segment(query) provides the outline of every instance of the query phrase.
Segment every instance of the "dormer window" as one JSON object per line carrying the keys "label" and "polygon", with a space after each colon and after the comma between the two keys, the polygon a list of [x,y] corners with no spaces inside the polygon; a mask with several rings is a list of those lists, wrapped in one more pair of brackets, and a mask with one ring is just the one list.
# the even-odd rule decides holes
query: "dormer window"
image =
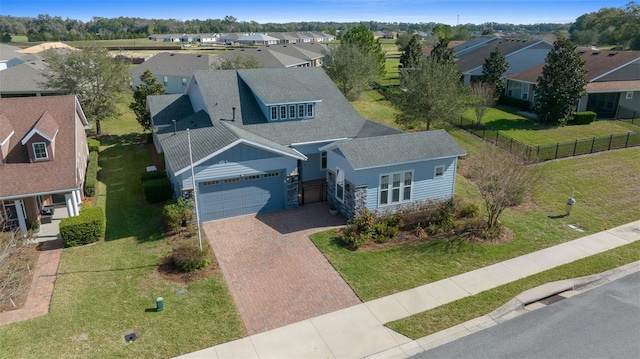
{"label": "dormer window", "polygon": [[271,120],[277,120],[278,118],[278,110],[276,106],[271,106]]}
{"label": "dormer window", "polygon": [[289,118],[294,119],[292,118],[296,118],[296,110],[295,105],[289,105]]}
{"label": "dormer window", "polygon": [[42,142],[36,142],[32,144],[33,148],[34,156],[35,160],[41,160],[48,159],[48,155],[46,147],[46,143]]}
{"label": "dormer window", "polygon": [[287,117],[287,110],[286,106],[280,106],[280,119],[286,119]]}
{"label": "dormer window", "polygon": [[305,113],[305,105],[303,104],[299,104],[298,107],[298,116],[299,118],[303,118]]}
{"label": "dormer window", "polygon": [[307,104],[307,113],[306,117],[308,117],[310,118],[314,116],[314,108],[313,104]]}

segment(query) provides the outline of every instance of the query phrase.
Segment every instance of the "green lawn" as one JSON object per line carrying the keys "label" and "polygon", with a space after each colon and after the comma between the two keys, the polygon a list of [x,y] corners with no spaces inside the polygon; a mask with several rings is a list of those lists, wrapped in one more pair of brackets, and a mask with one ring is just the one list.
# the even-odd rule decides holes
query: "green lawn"
{"label": "green lawn", "polygon": [[[152,161],[145,147],[139,125],[128,116],[103,122],[103,132],[111,135],[101,138],[98,204],[106,209],[107,223],[105,240],[89,246],[65,249],[62,253],[49,315],[0,327],[0,356],[8,358],[47,357],[63,358],[78,357],[94,357],[167,358],[240,338],[246,334],[221,272],[188,285],[164,280],[157,272],[158,265],[170,249],[164,242],[159,225],[160,207],[143,204],[139,176]],[[123,339],[124,335],[135,331],[139,337],[135,343],[126,344]],[[165,311],[154,312],[156,297],[164,297]],[[179,295],[174,292],[185,288],[188,293]]]}
{"label": "green lawn", "polygon": [[[490,130],[498,131],[523,143],[532,146],[545,145],[583,139],[590,139],[594,137],[611,135],[612,134],[624,134],[631,131],[640,132],[640,126],[626,122],[610,120],[600,120],[587,125],[572,125],[560,127],[546,125],[531,119],[526,118],[518,114],[516,109],[509,107],[499,105],[494,108],[489,109],[483,118],[482,123]],[[473,109],[468,109],[463,116],[475,121],[475,114]]]}
{"label": "green lawn", "polygon": [[413,339],[417,339],[487,314],[498,308],[520,293],[543,284],[564,279],[568,279],[600,273],[640,259],[640,242],[635,242],[630,244],[564,265],[478,294],[473,296],[464,298],[416,315],[385,324],[391,329]]}
{"label": "green lawn", "polygon": [[360,115],[368,119],[390,126],[395,127],[394,120],[398,110],[393,107],[389,101],[376,90],[370,90],[362,94],[359,100],[353,101],[351,103],[354,108],[360,113]]}
{"label": "green lawn", "polygon": [[[334,231],[327,231],[313,235],[312,240],[350,285],[361,299],[366,301],[465,272],[603,230],[607,226],[611,228],[640,218],[640,196],[629,195],[640,192],[640,182],[636,180],[640,169],[640,147],[555,161],[549,161],[536,165],[543,174],[544,182],[534,189],[531,203],[521,208],[505,210],[500,221],[516,235],[508,244],[473,244],[457,241],[452,242],[434,241],[401,246],[375,252],[353,252],[339,246],[334,239]],[[470,155],[483,151],[489,145],[462,130],[450,129],[450,133]],[[476,186],[460,174],[456,182],[456,194],[465,199],[483,205]],[[577,201],[570,216],[562,217],[565,212],[565,200],[573,193]],[[570,228],[569,224],[577,225],[586,232],[580,232]],[[461,168],[465,166],[465,159],[460,161]],[[362,111],[363,116],[373,118]],[[356,108],[364,107],[357,103]]]}
{"label": "green lawn", "polygon": [[398,67],[400,63],[400,58],[391,58],[387,57],[385,60],[385,71],[386,69],[385,77],[379,82],[383,86],[397,86],[400,84],[399,71]]}

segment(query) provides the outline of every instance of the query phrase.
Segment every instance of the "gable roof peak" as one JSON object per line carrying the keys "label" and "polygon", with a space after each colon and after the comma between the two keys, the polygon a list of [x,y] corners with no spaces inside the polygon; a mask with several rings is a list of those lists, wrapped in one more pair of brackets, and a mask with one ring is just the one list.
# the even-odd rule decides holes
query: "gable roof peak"
{"label": "gable roof peak", "polygon": [[38,134],[50,142],[53,142],[58,131],[58,124],[51,115],[48,110],[45,110],[33,127],[22,140],[21,143],[24,145],[30,140],[33,135]]}

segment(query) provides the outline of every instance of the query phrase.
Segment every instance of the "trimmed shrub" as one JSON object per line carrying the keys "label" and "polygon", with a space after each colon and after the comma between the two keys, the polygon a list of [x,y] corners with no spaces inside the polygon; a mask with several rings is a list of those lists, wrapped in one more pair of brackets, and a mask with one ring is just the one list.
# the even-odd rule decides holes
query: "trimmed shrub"
{"label": "trimmed shrub", "polygon": [[156,179],[147,180],[143,182],[142,187],[145,199],[149,203],[155,203],[164,202],[172,198],[172,187],[169,179],[165,177]]}
{"label": "trimmed shrub", "polygon": [[204,245],[201,251],[197,242],[191,240],[182,242],[172,249],[171,255],[171,259],[176,266],[183,272],[190,272],[204,268],[210,264],[209,245]]}
{"label": "trimmed shrub", "polygon": [[355,233],[352,227],[346,227],[342,235],[339,239],[343,246],[353,250],[356,250],[362,246],[370,237],[370,236],[362,234]]}
{"label": "trimmed shrub", "polygon": [[503,105],[509,106],[521,109],[522,110],[527,111],[530,109],[530,105],[529,101],[516,98],[508,96],[503,95],[499,98],[498,102]]}
{"label": "trimmed shrub", "polygon": [[184,224],[188,224],[193,220],[194,216],[192,209],[193,207],[193,202],[186,200],[180,196],[174,203],[166,204],[163,208],[163,217],[165,222],[167,226],[167,230],[171,232],[175,232],[179,230]]}
{"label": "trimmed shrub", "polygon": [[167,174],[166,171],[153,171],[149,172],[145,172],[141,173],[140,178],[142,182],[148,181],[149,180],[167,178]]}
{"label": "trimmed shrub", "polygon": [[575,112],[573,115],[573,119],[568,123],[571,125],[578,125],[589,124],[595,121],[597,113],[590,111],[585,111],[583,112]]}
{"label": "trimmed shrub", "polygon": [[105,224],[105,215],[102,207],[88,207],[81,210],[79,215],[74,217],[65,218],[61,220],[59,228],[65,247],[71,247],[83,245],[98,241],[104,232]]}
{"label": "trimmed shrub", "polygon": [[89,155],[89,160],[86,173],[84,187],[84,192],[86,196],[91,197],[95,196],[95,190],[97,179],[98,157],[98,152],[92,151]]}
{"label": "trimmed shrub", "polygon": [[87,140],[89,152],[99,152],[100,143],[98,140],[89,138],[91,139],[89,139]]}

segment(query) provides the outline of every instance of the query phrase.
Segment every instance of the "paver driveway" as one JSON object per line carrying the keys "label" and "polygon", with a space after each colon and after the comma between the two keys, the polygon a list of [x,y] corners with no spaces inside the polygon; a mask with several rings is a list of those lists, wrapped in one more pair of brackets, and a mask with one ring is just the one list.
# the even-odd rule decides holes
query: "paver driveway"
{"label": "paver driveway", "polygon": [[203,223],[203,228],[211,244],[249,335],[255,334],[361,303],[355,294],[311,241],[308,236],[313,233],[346,224],[345,218],[339,216],[333,217],[329,215],[327,206],[320,203],[313,203],[297,209],[263,214],[243,216]]}

